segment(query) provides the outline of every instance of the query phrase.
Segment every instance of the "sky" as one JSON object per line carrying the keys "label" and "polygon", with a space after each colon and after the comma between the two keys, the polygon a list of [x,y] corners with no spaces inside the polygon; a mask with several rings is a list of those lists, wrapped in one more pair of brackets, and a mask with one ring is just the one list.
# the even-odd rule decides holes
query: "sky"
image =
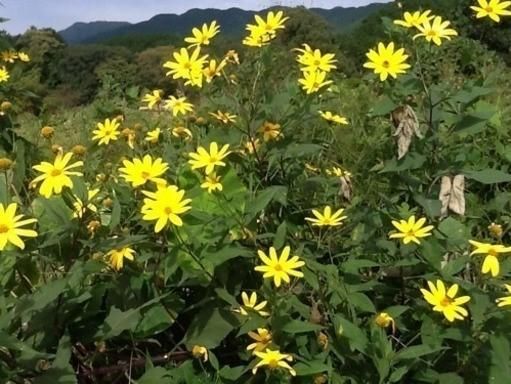
{"label": "sky", "polygon": [[377,2],[388,2],[384,0],[237,0],[135,0],[0,0],[0,17],[10,19],[1,25],[0,28],[14,34],[22,33],[31,26],[41,27],[50,27],[60,31],[78,21],[86,22],[102,20],[111,21],[119,21],[138,22],[146,20],[157,14],[164,13],[182,14],[192,7],[197,8],[215,8],[224,9],[234,7],[256,10],[275,5],[284,5],[288,6],[301,5],[325,8],[359,6]]}

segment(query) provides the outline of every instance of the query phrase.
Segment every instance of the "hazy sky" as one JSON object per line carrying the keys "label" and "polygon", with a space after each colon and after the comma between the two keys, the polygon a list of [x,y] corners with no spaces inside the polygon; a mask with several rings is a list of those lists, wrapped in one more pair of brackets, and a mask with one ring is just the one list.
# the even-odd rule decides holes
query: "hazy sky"
{"label": "hazy sky", "polygon": [[173,13],[180,14],[191,8],[224,8],[236,7],[255,10],[274,5],[301,5],[325,8],[358,6],[378,2],[385,2],[389,0],[237,0],[103,0],[0,0],[0,17],[8,18],[9,21],[0,25],[0,29],[5,29],[11,33],[22,33],[29,27],[33,25],[37,27],[50,27],[60,30],[65,28],[78,21],[93,21],[100,20],[137,22],[146,20],[159,13]]}

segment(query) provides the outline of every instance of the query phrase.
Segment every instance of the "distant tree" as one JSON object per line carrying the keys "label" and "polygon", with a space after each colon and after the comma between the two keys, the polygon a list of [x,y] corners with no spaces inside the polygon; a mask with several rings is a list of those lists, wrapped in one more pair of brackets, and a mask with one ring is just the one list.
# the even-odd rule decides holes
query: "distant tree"
{"label": "distant tree", "polygon": [[166,71],[163,67],[164,62],[171,59],[174,47],[170,46],[160,46],[145,50],[136,55],[135,61],[136,69],[136,77],[135,82],[141,87],[149,89],[161,89],[167,92],[171,92],[175,89],[175,85],[171,80],[171,79],[165,76]]}

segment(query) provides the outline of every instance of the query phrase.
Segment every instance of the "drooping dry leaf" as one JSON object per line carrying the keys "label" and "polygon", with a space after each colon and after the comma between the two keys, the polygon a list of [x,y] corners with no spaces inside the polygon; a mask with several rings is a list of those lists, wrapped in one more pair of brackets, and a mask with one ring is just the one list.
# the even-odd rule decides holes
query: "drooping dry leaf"
{"label": "drooping dry leaf", "polygon": [[340,191],[342,195],[347,201],[351,201],[353,192],[353,188],[352,184],[351,179],[349,176],[345,175],[345,176],[340,177],[341,185],[341,189]]}
{"label": "drooping dry leaf", "polygon": [[442,177],[440,193],[439,194],[439,199],[442,203],[441,214],[442,216],[446,216],[449,209],[453,212],[460,215],[464,215],[465,211],[464,182],[464,175],[457,175],[452,179],[447,176]]}
{"label": "drooping dry leaf", "polygon": [[448,212],[449,202],[451,194],[452,185],[451,180],[449,176],[443,176],[441,180],[441,187],[439,195],[439,201],[440,199],[442,205],[441,210],[441,215],[442,217],[446,216]]}
{"label": "drooping dry leaf", "polygon": [[408,152],[414,135],[420,138],[424,138],[419,129],[419,121],[412,107],[408,105],[397,107],[391,114],[391,118],[396,130],[393,135],[393,136],[397,137],[398,151],[398,159],[403,158]]}

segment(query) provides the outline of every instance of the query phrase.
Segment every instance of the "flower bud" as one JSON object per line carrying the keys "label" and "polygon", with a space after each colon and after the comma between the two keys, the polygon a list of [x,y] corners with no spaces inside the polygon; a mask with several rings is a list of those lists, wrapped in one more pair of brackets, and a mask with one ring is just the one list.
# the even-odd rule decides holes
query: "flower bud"
{"label": "flower bud", "polygon": [[12,167],[13,163],[12,160],[11,160],[7,158],[0,158],[0,171],[4,171],[4,172],[8,170]]}
{"label": "flower bud", "polygon": [[85,146],[81,145],[75,145],[71,150],[74,155],[79,156],[83,156],[86,154],[87,150]]}
{"label": "flower bud", "polygon": [[55,132],[55,130],[54,128],[49,126],[44,126],[40,131],[41,136],[45,138],[46,139],[51,139],[53,136]]}

